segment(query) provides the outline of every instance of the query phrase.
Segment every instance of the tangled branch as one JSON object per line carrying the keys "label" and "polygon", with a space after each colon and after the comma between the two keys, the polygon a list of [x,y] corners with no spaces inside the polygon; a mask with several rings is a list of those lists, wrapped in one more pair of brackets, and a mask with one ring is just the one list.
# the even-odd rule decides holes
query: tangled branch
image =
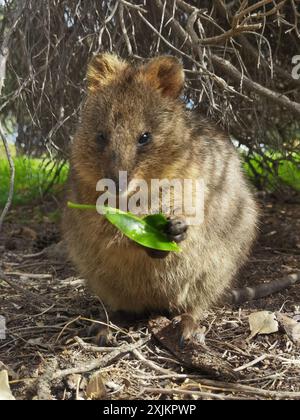
{"label": "tangled branch", "polygon": [[299,39],[299,2],[295,0],[220,0],[212,1],[178,0],[169,1],[163,0],[92,0],[88,2],[81,0],[28,0],[14,31],[11,44],[12,53],[8,62],[8,82],[1,99],[0,106],[3,115],[14,114],[18,122],[17,151],[40,155],[47,150],[55,156],[68,157],[68,145],[72,139],[84,95],[86,65],[93,53],[103,51],[114,51],[123,57],[141,61],[157,54],[174,54],[182,59],[188,79],[184,98],[189,106],[197,108],[228,130],[231,135],[247,148],[249,154],[258,153],[262,156],[266,148],[280,150],[291,160],[299,146],[298,137],[292,136],[287,140],[291,127],[297,131],[299,126],[300,104],[299,80],[292,78],[292,57],[300,54]]}

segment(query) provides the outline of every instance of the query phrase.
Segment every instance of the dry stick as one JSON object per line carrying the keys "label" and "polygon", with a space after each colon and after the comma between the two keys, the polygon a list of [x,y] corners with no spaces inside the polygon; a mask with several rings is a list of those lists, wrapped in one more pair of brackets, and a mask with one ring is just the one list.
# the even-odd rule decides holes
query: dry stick
{"label": "dry stick", "polygon": [[101,347],[97,346],[84,342],[80,337],[76,336],[77,337],[74,337],[75,342],[81,346],[84,350],[91,352],[102,353],[107,352],[112,352],[116,350],[118,348],[116,347]]}
{"label": "dry stick", "polygon": [[[9,164],[10,172],[10,180],[9,191],[7,201],[2,212],[0,216],[0,231],[1,231],[4,219],[6,216],[11,206],[13,198],[14,191],[15,173],[15,168],[11,153],[9,149],[8,141],[7,140],[4,132],[2,126],[1,121],[0,123],[0,136],[2,139],[4,146],[7,159]],[[0,61],[2,59],[1,55],[0,57]]]}
{"label": "dry stick", "polygon": [[294,1],[295,0],[291,0],[291,2],[295,17],[294,20],[294,29],[296,34],[299,39],[300,37],[300,33],[298,27],[298,18],[300,17],[300,13],[297,11],[297,7]]}
{"label": "dry stick", "polygon": [[[215,45],[221,43],[225,43],[228,39],[236,36],[244,32],[249,32],[257,30],[262,27],[262,23],[254,24],[248,24],[242,23],[244,24],[233,26],[230,30],[226,31],[219,35],[203,39],[197,39],[197,43],[202,46],[211,45]],[[193,6],[186,4],[183,0],[178,0],[178,4],[182,9],[188,13],[191,13],[190,20],[191,18],[190,28],[186,31],[190,33],[191,28],[196,21],[198,17],[200,10]],[[261,14],[259,17],[263,17],[265,15],[271,15],[275,13],[283,6],[283,3],[287,0],[283,0],[281,3],[265,14]],[[256,3],[255,8],[259,7]],[[273,0],[268,0],[269,3]],[[187,23],[187,27],[189,26]],[[256,14],[255,17],[257,18]]]}
{"label": "dry stick", "polygon": [[262,18],[271,16],[277,13],[282,7],[286,2],[288,0],[282,0],[280,3],[270,10],[266,12],[262,13],[260,13],[260,12],[251,16],[253,18],[260,19]]}
{"label": "dry stick", "polygon": [[199,384],[203,387],[208,386],[216,389],[225,390],[232,392],[237,392],[245,394],[257,395],[258,396],[266,397],[283,398],[281,399],[289,398],[300,399],[300,392],[292,392],[274,391],[262,389],[236,383],[219,382],[219,381],[204,379],[200,379]]}
{"label": "dry stick", "polygon": [[[266,59],[262,56],[260,56],[254,47],[250,42],[244,35],[239,35],[238,39],[247,53],[250,53],[254,58],[257,62],[260,58],[260,62],[264,67],[268,68],[269,64]],[[300,87],[300,79],[294,79],[291,73],[290,73],[286,71],[281,67],[278,64],[274,63],[273,65],[275,72],[290,83],[295,85],[299,85]]]}
{"label": "dry stick", "polygon": [[231,29],[219,35],[203,39],[198,37],[196,33],[193,28],[198,18],[198,10],[195,10],[190,16],[187,23],[187,32],[190,34],[194,34],[192,38],[195,43],[199,46],[203,46],[214,45],[221,43],[225,43],[228,39],[234,37],[243,32],[248,32],[257,30],[262,28],[262,24],[258,23],[259,24],[244,25],[238,26]]}
{"label": "dry stick", "polygon": [[243,365],[238,368],[234,369],[235,372],[240,372],[250,367],[254,366],[259,363],[266,359],[269,356],[265,354],[264,354],[258,357],[254,360],[248,363]]}
{"label": "dry stick", "polygon": [[156,388],[143,388],[145,389],[141,392],[144,393],[158,394],[169,395],[174,395],[172,394],[183,395],[196,396],[204,398],[213,398],[219,400],[232,399],[232,397],[226,397],[225,395],[221,395],[210,393],[211,392],[194,391],[179,389]]}
{"label": "dry stick", "polygon": [[133,350],[142,346],[148,342],[149,338],[141,339],[135,343],[129,344],[125,344],[115,349],[115,351],[109,353],[101,358],[98,358],[81,364],[76,367],[58,371],[53,374],[51,380],[60,379],[71,374],[84,373],[97,369],[102,368],[106,366],[112,362],[117,358],[121,357],[123,354],[132,352]]}
{"label": "dry stick", "polygon": [[[203,74],[208,76],[212,79],[221,87],[239,96],[248,101],[253,102],[249,97],[229,86],[227,82],[219,76],[211,72],[197,61],[191,56],[185,53],[177,48],[162,35],[143,15],[139,14],[140,18],[151,28],[151,30],[163,40],[165,44],[182,56],[193,62],[194,65],[199,68],[198,74],[202,72]],[[176,19],[172,19],[172,17],[169,13],[167,16],[169,21],[172,23],[172,26],[175,25],[175,32],[179,32],[180,36],[183,45],[187,42],[191,47],[191,41],[189,40],[189,36]],[[160,0],[155,0],[158,8],[162,8],[163,7]]]}
{"label": "dry stick", "polygon": [[123,354],[128,353],[139,347],[143,346],[150,339],[142,339],[134,343],[130,344],[126,344],[121,346],[117,348],[112,352],[104,356],[85,363],[82,363],[76,367],[63,370],[56,370],[57,365],[57,361],[53,362],[54,364],[49,367],[43,375],[38,378],[36,384],[38,399],[41,400],[46,400],[51,399],[51,382],[54,380],[61,379],[69,375],[89,372],[96,369],[104,368],[116,359],[122,356]]}
{"label": "dry stick", "polygon": [[300,116],[300,103],[295,102],[291,100],[285,95],[271,90],[248,78],[248,77],[242,75],[240,71],[235,68],[230,62],[220,57],[213,54],[211,57],[214,64],[221,69],[230,77],[231,77],[240,83],[241,81],[245,86],[245,87],[254,92],[269,99],[273,102],[278,104],[288,109],[294,113]]}
{"label": "dry stick", "polygon": [[147,366],[151,369],[166,375],[170,375],[172,373],[170,370],[162,368],[150,360],[146,359],[137,349],[134,349],[132,352],[135,356]]}
{"label": "dry stick", "polygon": [[203,39],[200,39],[196,42],[201,46],[214,45],[222,43],[224,43],[229,39],[234,37],[240,34],[240,33],[247,32],[255,31],[262,28],[262,24],[253,24],[249,25],[245,25],[237,26],[236,28],[228,30],[228,31],[221,34],[217,36],[212,37]]}
{"label": "dry stick", "polygon": [[254,4],[245,9],[241,7],[241,8],[238,12],[233,18],[232,24],[234,28],[235,27],[236,27],[241,19],[245,17],[245,15],[249,14],[261,7],[270,3],[274,1],[272,0],[262,0],[258,2],[257,2]]}
{"label": "dry stick", "polygon": [[[177,48],[162,35],[143,15],[139,13],[140,18],[144,21],[146,25],[150,27],[153,32],[157,35],[163,40],[165,44],[182,56],[191,61],[200,69],[203,74],[207,75],[211,78],[220,86],[224,89],[226,89],[231,92],[246,99],[246,100],[251,101],[248,97],[237,91],[226,83],[222,78],[209,71],[190,56]],[[172,22],[178,24],[180,29],[184,31],[177,21],[175,20]],[[186,33],[186,37],[183,42],[187,41],[188,36]],[[160,0],[155,0],[158,1]]]}
{"label": "dry stick", "polygon": [[147,13],[147,10],[143,9],[141,6],[137,5],[135,5],[131,3],[128,1],[124,0],[120,0],[120,3],[122,3],[129,8],[135,9],[143,13]]}
{"label": "dry stick", "polygon": [[[163,10],[161,16],[160,24],[159,29],[159,33],[162,34],[163,27],[165,23],[165,14],[166,4],[167,4],[166,0],[165,1],[163,6]],[[158,53],[159,52],[161,37],[158,37],[158,39],[156,47],[156,53]]]}
{"label": "dry stick", "polygon": [[[1,96],[5,78],[6,76],[6,67],[7,61],[9,54],[9,45],[11,37],[20,18],[26,3],[26,0],[24,0],[19,2],[19,6],[14,13],[12,19],[12,24],[9,30],[4,33],[2,44],[0,50],[0,96]],[[8,142],[5,134],[3,130],[1,122],[0,123],[0,136],[2,139],[4,146],[7,159],[9,164],[10,170],[10,182],[8,198],[5,206],[0,216],[0,232],[2,227],[4,219],[7,214],[12,203],[14,189],[15,173],[15,169],[12,157],[9,148]]]}
{"label": "dry stick", "polygon": [[7,276],[8,275],[19,277],[25,277],[33,279],[51,279],[54,277],[50,274],[36,274],[32,273],[18,272],[6,272]]}
{"label": "dry stick", "polygon": [[46,248],[41,251],[37,253],[30,254],[26,254],[22,255],[22,258],[25,259],[29,259],[36,258],[42,256],[46,253],[46,249],[48,248]]}
{"label": "dry stick", "polygon": [[[212,387],[216,390],[221,389],[224,393],[224,391],[240,393],[245,395],[249,394],[250,395],[264,397],[268,398],[293,399],[300,399],[300,392],[292,392],[270,391],[258,388],[256,388],[244,385],[235,384],[219,382],[210,380],[199,380],[199,386],[205,388],[205,385]],[[170,395],[174,394],[187,395],[193,395],[201,397],[209,397],[213,398],[220,397],[217,399],[225,399],[232,398],[224,395],[212,394],[200,391],[176,389],[145,388],[144,392],[150,393],[161,394],[166,394]],[[238,397],[234,397],[233,399],[238,399]]]}
{"label": "dry stick", "polygon": [[120,24],[122,31],[123,35],[126,45],[129,57],[130,56],[132,56],[133,52],[132,47],[128,34],[125,23],[124,16],[124,7],[122,1],[119,6],[119,18]]}

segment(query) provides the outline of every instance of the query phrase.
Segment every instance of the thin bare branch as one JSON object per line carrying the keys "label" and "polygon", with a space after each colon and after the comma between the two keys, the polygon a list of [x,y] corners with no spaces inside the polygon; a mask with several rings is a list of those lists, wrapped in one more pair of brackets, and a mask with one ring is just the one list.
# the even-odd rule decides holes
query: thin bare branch
{"label": "thin bare branch", "polygon": [[[6,67],[9,54],[9,46],[12,35],[15,30],[24,8],[27,1],[23,0],[19,4],[12,16],[11,20],[11,24],[8,29],[4,28],[4,34],[2,43],[0,49],[0,98],[1,96],[3,87],[6,76]],[[7,201],[2,212],[0,216],[0,231],[1,231],[4,219],[8,212],[10,208],[12,203],[14,190],[15,172],[15,168],[11,152],[10,151],[8,141],[3,129],[1,121],[0,122],[0,136],[2,140],[9,165],[10,171],[10,180],[9,191]]]}

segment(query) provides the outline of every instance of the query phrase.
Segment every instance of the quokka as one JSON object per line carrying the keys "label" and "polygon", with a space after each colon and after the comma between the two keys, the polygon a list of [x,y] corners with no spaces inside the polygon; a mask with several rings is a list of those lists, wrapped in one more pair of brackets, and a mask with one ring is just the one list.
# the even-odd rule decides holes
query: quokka
{"label": "quokka", "polygon": [[[117,180],[119,171],[127,171],[129,179],[142,179],[150,183],[150,179],[202,179],[204,183],[204,219],[202,224],[186,226],[184,213],[170,217],[166,232],[170,238],[180,243],[181,253],[152,251],[138,245],[124,236],[97,213],[66,209],[64,219],[64,233],[70,256],[91,289],[111,310],[136,313],[153,312],[167,312],[176,315],[185,314],[195,321],[201,319],[201,314],[222,297],[247,257],[256,234],[257,206],[242,171],[239,156],[227,136],[199,113],[188,111],[180,98],[184,85],[184,72],[181,64],[175,57],[163,56],[151,59],[146,64],[136,67],[112,54],[104,53],[93,58],[87,71],[88,93],[71,151],[68,199],[75,202],[95,204],[99,194],[96,190],[96,183],[103,178]],[[191,329],[191,322],[187,322],[187,328]]]}

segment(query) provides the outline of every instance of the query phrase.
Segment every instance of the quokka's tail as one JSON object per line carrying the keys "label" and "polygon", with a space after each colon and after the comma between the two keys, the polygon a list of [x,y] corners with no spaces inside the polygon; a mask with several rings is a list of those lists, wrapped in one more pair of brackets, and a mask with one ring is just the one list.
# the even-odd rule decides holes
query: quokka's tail
{"label": "quokka's tail", "polygon": [[300,281],[300,271],[293,274],[288,275],[279,279],[276,279],[267,283],[254,286],[250,287],[246,287],[238,289],[235,289],[229,293],[228,299],[230,304],[238,305],[248,301],[250,301],[265,297],[282,290],[295,284]]}

